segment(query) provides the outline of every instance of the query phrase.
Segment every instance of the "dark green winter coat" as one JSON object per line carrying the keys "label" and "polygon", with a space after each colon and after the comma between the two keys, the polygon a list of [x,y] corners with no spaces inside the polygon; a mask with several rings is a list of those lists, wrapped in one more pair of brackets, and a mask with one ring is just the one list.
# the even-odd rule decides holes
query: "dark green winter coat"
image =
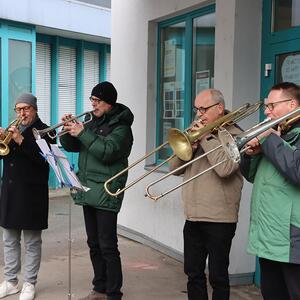
{"label": "dark green winter coat", "polygon": [[[82,185],[91,189],[86,192],[77,192],[74,196],[75,203],[79,205],[87,205],[95,208],[117,212],[120,210],[124,194],[122,194],[117,197],[113,197],[107,194],[104,189],[104,182],[111,177],[128,166],[128,157],[132,148],[133,138],[131,128],[134,118],[132,113],[129,108],[122,104],[115,104],[111,111],[98,118],[94,116],[91,122],[84,125],[84,130],[80,133],[78,137],[73,137],[68,134],[64,135],[60,138],[61,143],[64,149],[69,152],[79,152],[79,159],[78,164],[79,170],[77,175]],[[125,186],[127,178],[127,173],[125,173],[110,184],[110,190],[113,192]]]}

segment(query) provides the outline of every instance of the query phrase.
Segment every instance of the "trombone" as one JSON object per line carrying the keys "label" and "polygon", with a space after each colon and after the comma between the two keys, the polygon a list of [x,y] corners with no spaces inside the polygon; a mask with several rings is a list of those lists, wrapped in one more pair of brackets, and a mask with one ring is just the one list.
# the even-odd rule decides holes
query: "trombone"
{"label": "trombone", "polygon": [[94,111],[88,111],[76,116],[72,117],[67,120],[60,123],[56,125],[51,126],[45,129],[39,130],[35,128],[32,129],[33,134],[36,140],[43,138],[46,134],[47,135],[52,139],[55,139],[69,132],[66,130],[61,130],[58,134],[56,131],[57,128],[62,127],[67,123],[70,122],[75,122],[79,121],[80,118],[84,116],[88,118],[84,120],[83,124],[86,124],[93,120],[91,119],[93,118],[92,113]]}
{"label": "trombone", "polygon": [[[233,124],[246,117],[258,110],[263,103],[260,101],[252,105],[247,103],[234,111],[230,112],[212,123],[202,128],[192,132],[189,132],[189,128],[182,132],[178,129],[174,128],[170,128],[168,136],[168,140],[150,152],[133,163],[129,166],[118,173],[112,177],[105,181],[104,186],[105,191],[110,195],[116,197],[135,184],[151,174],[168,162],[176,156],[183,160],[187,161],[191,159],[193,154],[192,145],[203,135],[209,132],[217,131],[219,127]],[[149,171],[131,182],[121,189],[119,189],[115,192],[109,191],[109,186],[111,182],[146,159],[150,156],[155,153],[169,144],[173,151],[172,155]]]}
{"label": "trombone", "polygon": [[[186,163],[166,174],[160,178],[154,181],[147,185],[145,190],[146,194],[144,195],[155,201],[170,193],[180,187],[186,184],[209,171],[226,162],[229,160],[233,160],[234,162],[239,163],[240,161],[241,153],[245,152],[249,147],[244,147],[248,142],[260,134],[269,129],[283,122],[285,122],[279,126],[284,129],[288,128],[290,124],[300,119],[300,108],[299,108],[290,112],[285,115],[274,120],[267,119],[259,123],[255,126],[240,134],[233,137],[226,129],[222,128],[218,130],[218,136],[221,143],[220,145]],[[214,165],[199,173],[178,185],[158,195],[154,195],[150,193],[150,189],[152,186],[177,172],[198,160],[209,155],[211,153],[223,147],[228,157]]]}
{"label": "trombone", "polygon": [[191,161],[193,154],[193,150],[192,145],[204,134],[208,132],[217,132],[219,127],[230,126],[238,122],[242,119],[250,115],[256,111],[261,107],[262,103],[261,101],[251,105],[247,103],[234,111],[227,114],[220,118],[214,122],[200,129],[193,132],[182,132],[176,128],[170,128],[168,135],[168,139],[170,146],[177,157],[184,161]]}

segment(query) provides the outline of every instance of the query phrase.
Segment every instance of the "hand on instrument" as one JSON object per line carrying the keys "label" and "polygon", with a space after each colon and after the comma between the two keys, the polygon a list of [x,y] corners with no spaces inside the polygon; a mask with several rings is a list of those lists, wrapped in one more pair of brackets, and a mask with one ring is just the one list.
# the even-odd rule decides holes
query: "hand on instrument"
{"label": "hand on instrument", "polygon": [[261,152],[261,148],[259,143],[259,139],[256,137],[254,138],[247,143],[245,147],[246,148],[245,153],[248,155],[255,155]]}
{"label": "hand on instrument", "polygon": [[3,140],[4,139],[6,135],[5,134],[5,129],[0,127],[0,140]]}
{"label": "hand on instrument", "polygon": [[251,147],[247,144],[246,146],[247,150],[245,152],[246,154],[252,156],[250,155],[255,155],[260,153],[261,152],[261,148],[260,146],[252,147]]}
{"label": "hand on instrument", "polygon": [[66,130],[71,136],[76,137],[79,135],[84,128],[84,126],[82,122],[76,121],[78,122],[69,122],[64,126],[64,130]]}
{"label": "hand on instrument", "polygon": [[[65,122],[69,120],[74,117],[72,114],[64,114],[61,119],[64,123]],[[74,122],[72,121],[65,123],[64,126],[67,126],[72,124]]]}
{"label": "hand on instrument", "polygon": [[8,131],[12,133],[12,138],[18,145],[22,145],[20,144],[22,143],[24,138],[21,134],[19,130],[16,126],[13,125],[8,128]]}
{"label": "hand on instrument", "polygon": [[199,119],[194,121],[193,121],[190,128],[189,127],[189,132],[197,131],[198,130],[204,127],[205,126],[201,123],[201,119]]}

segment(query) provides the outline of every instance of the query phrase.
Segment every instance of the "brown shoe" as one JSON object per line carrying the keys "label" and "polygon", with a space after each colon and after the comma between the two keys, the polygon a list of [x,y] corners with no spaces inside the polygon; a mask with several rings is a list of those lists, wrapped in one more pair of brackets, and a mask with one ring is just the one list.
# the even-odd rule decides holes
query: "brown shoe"
{"label": "brown shoe", "polygon": [[107,298],[106,294],[97,292],[93,290],[92,290],[88,296],[84,297],[77,300],[106,300]]}

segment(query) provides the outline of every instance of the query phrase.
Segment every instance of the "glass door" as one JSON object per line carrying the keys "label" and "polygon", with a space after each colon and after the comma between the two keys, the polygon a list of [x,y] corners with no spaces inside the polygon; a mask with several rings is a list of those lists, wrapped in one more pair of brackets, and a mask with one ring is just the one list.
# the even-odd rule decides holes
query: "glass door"
{"label": "glass door", "polygon": [[15,118],[15,114],[13,110],[14,106],[15,100],[22,92],[35,92],[35,72],[31,71],[35,68],[35,30],[33,26],[0,20],[0,54],[1,52],[0,61],[1,71],[0,82],[1,90],[0,88],[1,108],[1,126],[6,127],[10,121],[11,121]]}
{"label": "glass door", "polygon": [[289,81],[300,85],[300,0],[264,0],[263,5],[263,33],[262,56],[261,89],[262,97],[266,97],[270,88],[275,84],[285,81]]}
{"label": "glass door", "polygon": [[9,122],[15,118],[14,107],[14,103],[16,98],[22,93],[27,92],[31,92],[32,88],[32,47],[30,42],[11,39],[9,39],[8,44],[9,50],[8,65],[8,69],[9,87],[8,85],[9,93],[9,98],[8,108],[9,118]]}

